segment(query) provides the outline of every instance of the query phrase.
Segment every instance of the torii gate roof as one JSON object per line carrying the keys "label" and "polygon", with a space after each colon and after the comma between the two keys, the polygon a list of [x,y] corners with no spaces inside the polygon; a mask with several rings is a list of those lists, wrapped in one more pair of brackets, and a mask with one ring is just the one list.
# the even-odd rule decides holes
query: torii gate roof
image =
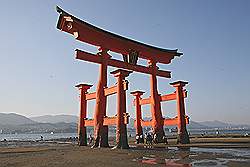
{"label": "torii gate roof", "polygon": [[183,54],[178,52],[177,53],[178,49],[173,50],[160,48],[153,46],[148,45],[137,41],[126,38],[104,30],[94,26],[88,23],[77,18],[61,9],[61,8],[57,7],[57,12],[60,14],[59,19],[57,24],[57,28],[65,32],[67,32],[75,36],[77,40],[84,42],[103,48],[107,49],[111,51],[125,55],[128,55],[131,51],[135,51],[139,53],[139,57],[145,59],[149,60],[153,60],[160,63],[169,64],[175,56],[180,56]]}

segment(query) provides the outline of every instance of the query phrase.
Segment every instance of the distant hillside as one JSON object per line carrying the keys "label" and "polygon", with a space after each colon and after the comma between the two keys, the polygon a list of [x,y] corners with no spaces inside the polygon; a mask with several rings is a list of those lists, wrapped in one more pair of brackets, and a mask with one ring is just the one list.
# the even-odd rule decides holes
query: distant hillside
{"label": "distant hillside", "polygon": [[190,122],[187,126],[188,129],[205,129],[209,128],[209,127],[194,121],[190,121]]}
{"label": "distant hillside", "polygon": [[227,123],[216,120],[212,121],[208,121],[198,122],[193,122],[191,121],[190,125],[187,126],[191,129],[207,129],[222,128],[220,129],[227,128],[250,128],[250,125],[239,124],[235,124]]}
{"label": "distant hillside", "polygon": [[31,124],[35,124],[36,122],[24,116],[13,113],[0,113],[0,124],[3,125],[16,125]]}
{"label": "distant hillside", "polygon": [[[50,116],[42,116],[37,119],[32,120],[24,116],[12,113],[7,114],[5,113],[0,113],[0,127],[1,133],[9,134],[12,133],[44,133],[48,132],[49,133],[52,131],[56,133],[76,133],[77,131],[77,119],[79,119],[75,116],[66,115]],[[40,122],[37,121],[42,121]]]}
{"label": "distant hillside", "polygon": [[212,121],[208,121],[198,122],[200,125],[211,128],[224,128],[231,127],[240,126],[238,125],[237,125],[226,123],[219,121],[216,120]]}
{"label": "distant hillside", "polygon": [[78,121],[78,117],[73,115],[43,115],[45,116],[30,117],[31,120],[42,123],[57,123],[61,122],[68,123],[77,123]]}

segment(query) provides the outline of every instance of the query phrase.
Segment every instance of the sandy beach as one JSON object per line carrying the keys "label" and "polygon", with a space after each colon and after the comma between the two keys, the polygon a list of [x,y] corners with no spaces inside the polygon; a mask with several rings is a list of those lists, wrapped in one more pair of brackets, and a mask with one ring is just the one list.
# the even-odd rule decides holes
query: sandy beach
{"label": "sandy beach", "polygon": [[126,150],[113,149],[109,148],[100,148],[92,149],[89,147],[78,147],[74,141],[64,141],[60,140],[56,141],[25,141],[19,142],[15,141],[1,142],[0,153],[0,167],[7,167],[11,166],[20,167],[31,167],[36,166],[40,167],[51,166],[66,167],[70,166],[74,167],[85,166],[170,166],[174,167],[183,166],[183,167],[192,166],[249,166],[250,162],[250,138],[193,138],[190,145],[176,145],[174,139],[169,140],[169,145],[160,144],[152,146],[154,148],[147,148],[143,145],[134,145],[132,138],[130,141],[130,149]]}

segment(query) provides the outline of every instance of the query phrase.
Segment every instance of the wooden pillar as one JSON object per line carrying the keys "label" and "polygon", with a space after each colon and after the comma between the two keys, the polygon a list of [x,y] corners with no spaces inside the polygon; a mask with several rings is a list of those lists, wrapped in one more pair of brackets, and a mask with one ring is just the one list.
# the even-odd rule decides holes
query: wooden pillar
{"label": "wooden pillar", "polygon": [[148,64],[152,71],[152,73],[150,76],[150,102],[151,106],[152,122],[152,126],[154,135],[156,135],[155,142],[166,142],[165,139],[166,141],[164,130],[164,124],[161,109],[160,99],[160,95],[158,93],[157,85],[157,81],[156,72],[158,67],[156,66],[156,62],[152,60],[149,60]]}
{"label": "wooden pillar", "polygon": [[136,136],[139,137],[138,143],[144,143],[144,139],[143,132],[141,124],[142,117],[141,110],[140,100],[142,99],[141,96],[146,92],[139,91],[135,91],[130,93],[134,96],[135,96],[134,103],[136,111],[136,118],[135,122],[136,132]]}
{"label": "wooden pillar", "polygon": [[123,87],[123,83],[125,79],[125,77],[130,76],[128,75],[132,72],[130,71],[129,71],[118,69],[119,70],[112,71],[111,74],[113,74],[117,79],[117,120],[116,139],[116,146],[113,148],[120,148],[125,149],[129,148],[127,136],[127,127],[124,121],[124,118],[126,114],[126,92]]}
{"label": "wooden pillar", "polygon": [[176,82],[170,83],[172,86],[176,88],[176,93],[177,109],[177,113],[178,121],[177,125],[178,131],[177,143],[183,144],[187,144],[190,143],[189,135],[188,135],[186,127],[185,112],[185,108],[183,92],[183,87],[189,82],[178,81]]}
{"label": "wooden pillar", "polygon": [[86,96],[87,90],[91,88],[93,86],[91,85],[84,84],[80,84],[75,86],[80,90],[80,111],[78,127],[78,145],[83,146],[87,146],[87,137],[86,128],[84,122],[85,119],[87,114],[87,103]]}
{"label": "wooden pillar", "polygon": [[94,145],[91,147],[99,147],[97,146],[104,147],[108,147],[108,127],[103,125],[104,116],[106,115],[106,97],[104,93],[104,88],[108,87],[107,86],[107,64],[106,62],[110,57],[107,52],[108,50],[100,48],[101,52],[99,54],[102,60],[102,62],[100,65],[99,79],[96,92],[96,101],[94,119]]}

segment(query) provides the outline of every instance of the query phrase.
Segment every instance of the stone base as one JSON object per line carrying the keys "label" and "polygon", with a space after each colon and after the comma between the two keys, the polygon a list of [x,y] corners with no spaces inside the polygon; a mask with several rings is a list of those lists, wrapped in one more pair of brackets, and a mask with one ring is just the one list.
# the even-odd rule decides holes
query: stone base
{"label": "stone base", "polygon": [[154,143],[166,143],[167,145],[168,142],[166,136],[165,138],[165,133],[163,129],[162,130],[156,131],[153,137],[154,141],[153,139]]}
{"label": "stone base", "polygon": [[87,138],[86,127],[80,127],[78,137],[78,145],[81,146],[87,146]]}
{"label": "stone base", "polygon": [[185,131],[184,129],[184,132],[180,133],[177,134],[177,144],[189,144],[190,142],[189,136],[186,129]]}
{"label": "stone base", "polygon": [[103,126],[100,132],[100,136],[98,136],[94,139],[94,143],[91,147],[91,148],[104,147],[109,147],[108,140],[108,126]]}
{"label": "stone base", "polygon": [[121,129],[117,129],[116,134],[116,144],[113,148],[113,149],[118,148],[123,149],[127,149],[129,148],[127,134],[127,128],[125,124],[122,124],[120,128]]}
{"label": "stone base", "polygon": [[100,140],[100,147],[109,147],[108,138],[108,126],[104,125],[106,126],[103,126]]}

